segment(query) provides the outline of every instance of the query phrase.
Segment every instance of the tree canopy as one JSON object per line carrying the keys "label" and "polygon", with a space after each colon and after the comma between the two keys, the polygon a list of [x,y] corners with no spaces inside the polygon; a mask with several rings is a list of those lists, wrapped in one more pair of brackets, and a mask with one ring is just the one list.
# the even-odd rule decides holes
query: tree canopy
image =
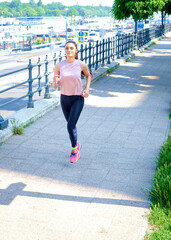
{"label": "tree canopy", "polygon": [[23,3],[19,0],[12,0],[12,2],[5,2],[5,1],[0,3],[0,12],[1,16],[6,17],[23,17],[44,16],[69,16],[73,15],[86,16],[94,17],[95,16],[109,16],[111,15],[110,11],[111,9],[110,7],[98,6],[81,6],[77,5],[73,6],[66,6],[61,3],[57,2],[53,2],[49,4],[44,5],[42,0],[40,0],[36,3],[35,4],[35,0],[29,0],[29,3]]}
{"label": "tree canopy", "polygon": [[131,15],[135,21],[139,20],[146,19],[152,16],[154,12],[163,11],[168,14],[171,14],[171,0],[149,0],[145,1],[139,0],[115,0],[113,4],[111,12],[115,19],[121,20],[129,18]]}
{"label": "tree canopy", "polygon": [[171,0],[165,0],[165,4],[163,8],[162,7],[162,11],[166,14],[170,15],[171,13]]}

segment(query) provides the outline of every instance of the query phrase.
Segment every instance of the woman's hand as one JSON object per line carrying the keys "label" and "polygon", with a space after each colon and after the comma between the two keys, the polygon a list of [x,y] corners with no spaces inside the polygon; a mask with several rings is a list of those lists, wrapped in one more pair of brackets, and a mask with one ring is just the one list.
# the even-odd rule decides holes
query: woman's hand
{"label": "woman's hand", "polygon": [[53,80],[53,88],[56,89],[57,89],[59,80],[59,76],[58,75],[54,75]]}
{"label": "woman's hand", "polygon": [[85,89],[84,91],[83,89],[82,96],[82,97],[87,98],[88,98],[89,94],[89,90]]}

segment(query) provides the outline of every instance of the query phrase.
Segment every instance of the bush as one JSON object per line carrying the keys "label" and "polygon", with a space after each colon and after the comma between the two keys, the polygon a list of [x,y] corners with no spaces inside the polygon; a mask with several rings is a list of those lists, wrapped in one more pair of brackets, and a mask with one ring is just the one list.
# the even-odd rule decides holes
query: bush
{"label": "bush", "polygon": [[37,39],[36,42],[37,45],[45,44],[45,41],[42,39]]}
{"label": "bush", "polygon": [[37,39],[36,42],[37,45],[40,45],[41,44],[41,40],[39,39]]}

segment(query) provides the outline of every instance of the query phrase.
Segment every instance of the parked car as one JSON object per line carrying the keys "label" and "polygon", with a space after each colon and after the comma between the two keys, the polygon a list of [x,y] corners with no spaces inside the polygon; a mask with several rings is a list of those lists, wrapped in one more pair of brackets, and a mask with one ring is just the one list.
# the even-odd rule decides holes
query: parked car
{"label": "parked car", "polygon": [[68,36],[67,41],[73,41],[77,43],[78,41],[78,37],[72,37]]}
{"label": "parked car", "polygon": [[59,48],[64,48],[65,47],[65,43],[61,43],[59,46],[58,44]]}
{"label": "parked car", "polygon": [[93,31],[89,34],[88,39],[89,40],[87,41],[92,42],[99,40],[99,37],[97,33]]}

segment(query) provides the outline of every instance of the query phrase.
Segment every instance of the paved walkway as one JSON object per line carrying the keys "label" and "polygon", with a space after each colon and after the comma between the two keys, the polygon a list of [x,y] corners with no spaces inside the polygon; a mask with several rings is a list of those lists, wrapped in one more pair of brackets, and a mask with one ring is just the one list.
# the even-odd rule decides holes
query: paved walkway
{"label": "paved walkway", "polygon": [[146,211],[149,204],[148,192],[143,191],[142,188],[150,188],[152,183],[152,176],[158,151],[166,137],[168,128],[169,105],[171,97],[171,33],[167,37],[134,59],[128,62],[109,75],[92,85],[90,98],[86,100],[86,104],[78,124],[79,139],[83,145],[80,161],[75,164],[69,164],[70,147],[65,120],[59,107],[47,114],[29,127],[25,129],[25,134],[21,136],[14,136],[3,144],[0,148],[0,240],[7,240],[132,240],[139,240],[144,232]]}

